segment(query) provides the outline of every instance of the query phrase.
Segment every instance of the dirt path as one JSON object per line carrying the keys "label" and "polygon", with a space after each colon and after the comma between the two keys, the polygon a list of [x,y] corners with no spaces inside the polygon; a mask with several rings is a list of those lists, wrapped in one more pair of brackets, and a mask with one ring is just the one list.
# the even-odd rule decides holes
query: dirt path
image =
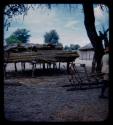
{"label": "dirt path", "polygon": [[5,118],[12,121],[33,121],[37,122],[42,121],[50,121],[48,122],[55,121],[55,122],[62,121],[102,121],[106,119],[108,114],[108,99],[99,99],[98,96],[100,93],[100,89],[80,90],[72,91],[68,91],[66,90],[70,87],[61,87],[64,85],[69,84],[68,80],[66,75],[59,75],[55,76],[42,76],[34,78],[12,78],[5,80],[4,91],[4,98],[5,114]]}

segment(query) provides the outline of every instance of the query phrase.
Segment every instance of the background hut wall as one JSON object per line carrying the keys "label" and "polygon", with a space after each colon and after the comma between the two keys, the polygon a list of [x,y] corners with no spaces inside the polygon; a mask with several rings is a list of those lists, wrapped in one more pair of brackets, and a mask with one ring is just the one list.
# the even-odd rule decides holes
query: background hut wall
{"label": "background hut wall", "polygon": [[78,57],[82,60],[92,60],[93,59],[94,51],[92,50],[88,50],[84,51],[80,51],[79,53],[80,57]]}

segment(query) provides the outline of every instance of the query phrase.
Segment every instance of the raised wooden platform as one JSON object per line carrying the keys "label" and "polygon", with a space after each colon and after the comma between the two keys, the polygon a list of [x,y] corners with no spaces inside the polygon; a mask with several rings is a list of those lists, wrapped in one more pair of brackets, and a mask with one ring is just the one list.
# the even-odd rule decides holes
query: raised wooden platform
{"label": "raised wooden platform", "polygon": [[45,69],[45,64],[49,64],[51,65],[52,63],[54,68],[55,66],[56,65],[54,64],[59,63],[59,70],[60,68],[60,63],[63,62],[67,63],[67,70],[69,70],[69,63],[75,61],[75,59],[79,57],[78,53],[76,52],[68,52],[61,50],[39,50],[36,52],[31,51],[29,52],[17,52],[19,53],[15,52],[17,53],[12,52],[8,53],[9,52],[5,52],[4,57],[4,63],[6,67],[7,63],[14,63],[15,67],[15,71],[17,71],[16,64],[17,63],[21,62],[22,69],[26,70],[25,69],[25,63],[27,63],[27,62],[32,64],[33,66],[32,71],[33,69],[33,73],[35,68],[37,63],[39,64],[43,64],[43,69]]}
{"label": "raised wooden platform", "polygon": [[77,57],[79,57],[78,53],[76,52],[66,52],[62,50],[38,50],[38,52],[27,52],[11,53],[5,53],[4,58],[4,62],[9,63],[25,62],[38,61],[36,62],[45,63],[43,62],[47,63],[52,62],[50,63],[55,62],[70,62],[74,61]]}

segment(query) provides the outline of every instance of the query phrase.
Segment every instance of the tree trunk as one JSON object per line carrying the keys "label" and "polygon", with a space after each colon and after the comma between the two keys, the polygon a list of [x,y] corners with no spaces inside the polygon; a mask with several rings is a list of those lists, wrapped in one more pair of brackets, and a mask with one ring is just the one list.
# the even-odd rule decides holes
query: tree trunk
{"label": "tree trunk", "polygon": [[95,72],[95,70],[99,72],[101,71],[101,61],[103,54],[104,50],[103,49],[102,41],[98,35],[97,34],[95,26],[95,20],[93,6],[94,5],[85,3],[83,4],[84,16],[84,22],[87,33],[88,36],[90,40],[92,45],[94,48],[94,58],[92,64],[92,72]]}

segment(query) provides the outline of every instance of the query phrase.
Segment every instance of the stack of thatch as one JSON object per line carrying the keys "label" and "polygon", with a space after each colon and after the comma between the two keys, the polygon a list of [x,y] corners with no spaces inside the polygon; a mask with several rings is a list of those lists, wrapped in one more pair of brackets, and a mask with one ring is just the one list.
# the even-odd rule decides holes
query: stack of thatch
{"label": "stack of thatch", "polygon": [[30,52],[14,53],[10,53],[7,57],[7,54],[3,55],[5,56],[4,60],[5,58],[5,62],[28,62],[32,61],[43,62],[41,63],[46,62],[44,63],[48,62],[46,63],[51,62],[69,62],[73,61],[78,57],[79,57],[78,53],[76,52],[66,52],[62,50],[39,50],[36,52]]}
{"label": "stack of thatch", "polygon": [[64,48],[60,45],[56,45],[48,44],[37,44],[27,43],[25,44],[18,44],[6,46],[4,49],[4,51],[9,52],[22,52],[31,51],[35,51],[35,52],[39,50],[61,50]]}
{"label": "stack of thatch", "polygon": [[71,62],[75,60],[75,59],[79,57],[79,54],[76,52],[65,52],[67,51],[60,53],[56,56],[56,59],[60,62]]}

